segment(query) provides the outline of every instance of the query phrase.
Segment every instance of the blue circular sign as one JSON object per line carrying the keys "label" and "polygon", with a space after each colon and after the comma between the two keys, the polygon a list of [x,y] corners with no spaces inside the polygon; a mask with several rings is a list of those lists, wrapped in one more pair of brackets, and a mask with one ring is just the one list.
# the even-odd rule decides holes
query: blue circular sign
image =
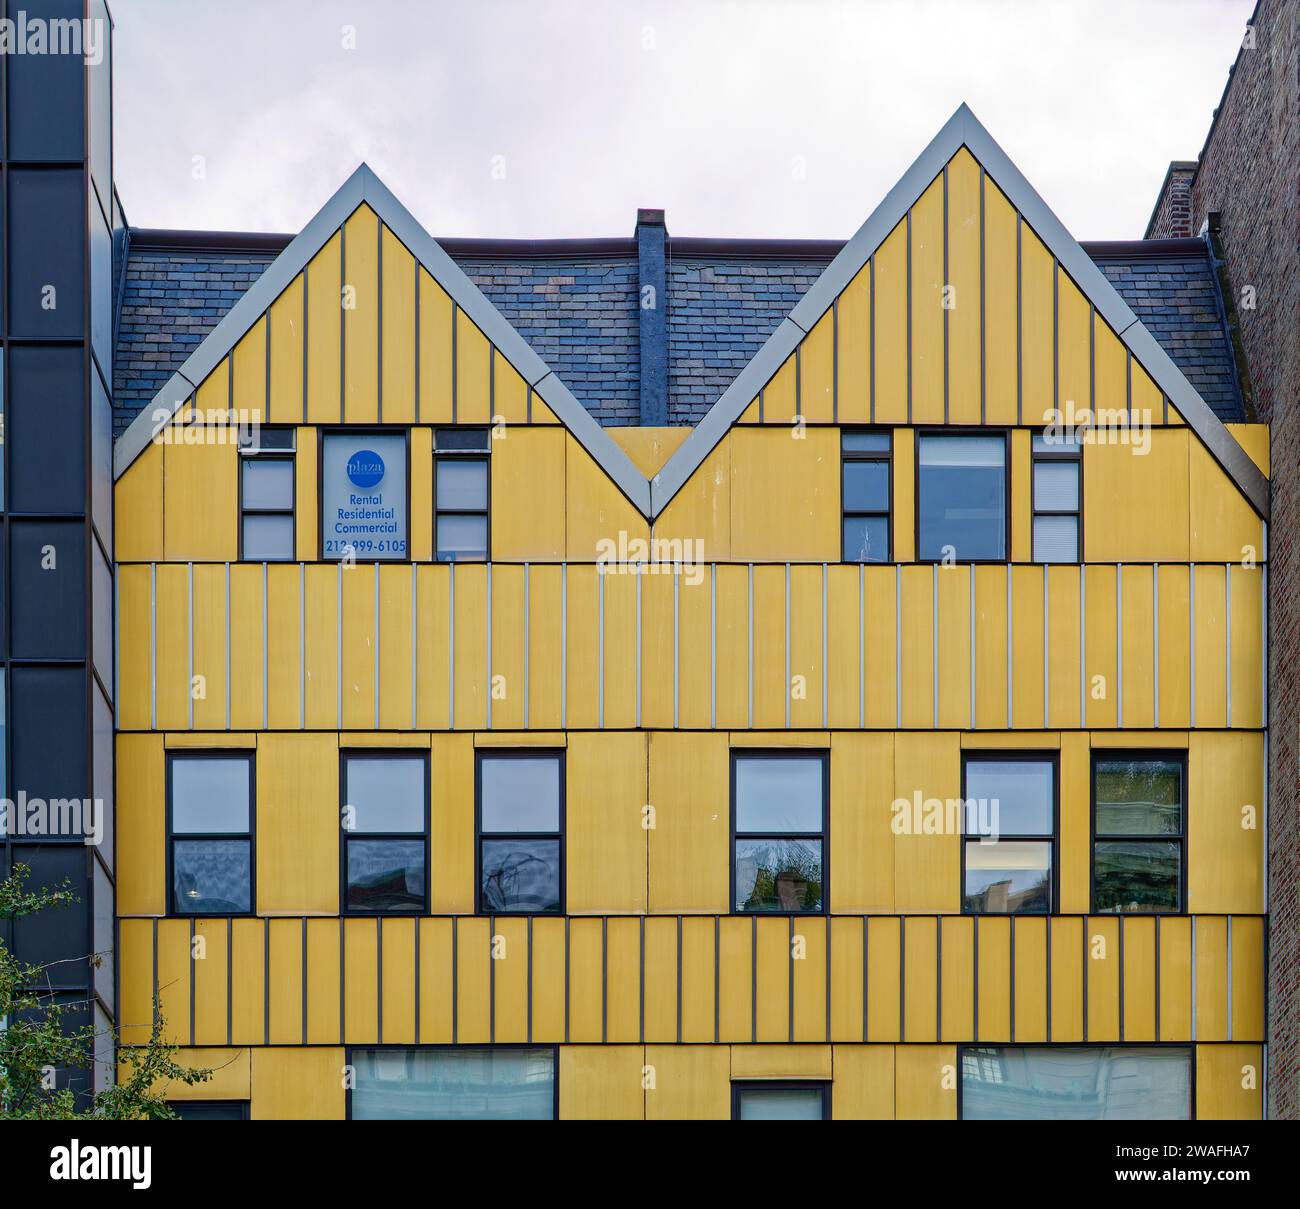
{"label": "blue circular sign", "polygon": [[363,489],[373,488],[381,481],[385,473],[385,465],[380,455],[371,450],[363,449],[355,452],[348,461],[346,467],[347,476],[356,487]]}

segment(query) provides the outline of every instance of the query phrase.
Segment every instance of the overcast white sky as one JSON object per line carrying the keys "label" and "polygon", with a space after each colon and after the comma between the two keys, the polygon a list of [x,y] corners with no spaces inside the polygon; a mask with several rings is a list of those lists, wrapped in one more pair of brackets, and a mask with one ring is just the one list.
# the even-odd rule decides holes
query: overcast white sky
{"label": "overcast white sky", "polygon": [[[115,19],[116,172],[128,220],[135,226],[297,231],[364,159],[433,234],[532,237],[631,234],[637,206],[664,206],[671,234],[716,236],[847,237],[855,230],[961,101],[966,101],[1078,239],[1140,238],[1169,160],[1196,158],[1253,7],[1253,0],[743,0],[110,0]],[[194,156],[205,157],[206,179],[193,179]]]}

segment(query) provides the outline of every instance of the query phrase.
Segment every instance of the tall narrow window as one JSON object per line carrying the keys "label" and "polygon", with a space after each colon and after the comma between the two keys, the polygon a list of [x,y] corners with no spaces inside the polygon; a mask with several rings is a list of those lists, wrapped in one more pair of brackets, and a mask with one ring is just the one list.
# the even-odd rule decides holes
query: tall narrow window
{"label": "tall narrow window", "polygon": [[446,428],[435,430],[435,528],[436,554],[439,561],[486,561],[489,550],[489,492],[488,433],[486,429]]}
{"label": "tall narrow window", "polygon": [[345,884],[345,910],[350,913],[413,914],[427,910],[428,778],[427,755],[368,752],[343,755],[343,864]]}
{"label": "tall narrow window", "polygon": [[918,442],[918,557],[924,561],[969,562],[1006,560],[1007,554],[1007,521],[1006,440],[1004,436],[958,436],[922,434]]}
{"label": "tall narrow window", "polygon": [[294,430],[290,428],[258,428],[240,440],[240,462],[241,558],[247,561],[288,561],[294,559],[295,454]]}
{"label": "tall narrow window", "polygon": [[963,910],[967,913],[1050,913],[1053,906],[1056,816],[1055,763],[1040,757],[1022,758],[1008,752],[993,756],[967,756],[964,766]]}
{"label": "tall narrow window", "polygon": [[1078,563],[1080,554],[1081,446],[1073,434],[1034,434],[1032,441],[1033,501],[1033,559],[1040,563]]}
{"label": "tall narrow window", "polygon": [[733,755],[732,781],[734,853],[732,902],[737,913],[815,913],[825,911],[825,869],[828,786],[828,761],[825,753],[749,753]]}
{"label": "tall narrow window", "polygon": [[843,562],[886,562],[890,560],[891,441],[889,433],[844,431],[842,440]]}
{"label": "tall narrow window", "polygon": [[480,754],[478,765],[478,818],[479,910],[486,914],[528,913],[560,913],[564,904],[563,849],[564,791],[563,752],[529,752]]}
{"label": "tall narrow window", "polygon": [[1139,757],[1128,754],[1094,758],[1093,774],[1094,838],[1093,875],[1093,911],[1116,913],[1176,913],[1183,910],[1185,846],[1185,762],[1181,755]]}
{"label": "tall narrow window", "polygon": [[173,915],[227,915],[250,914],[253,909],[253,828],[254,768],[252,756],[246,753],[171,753],[168,762],[168,813],[170,906]]}

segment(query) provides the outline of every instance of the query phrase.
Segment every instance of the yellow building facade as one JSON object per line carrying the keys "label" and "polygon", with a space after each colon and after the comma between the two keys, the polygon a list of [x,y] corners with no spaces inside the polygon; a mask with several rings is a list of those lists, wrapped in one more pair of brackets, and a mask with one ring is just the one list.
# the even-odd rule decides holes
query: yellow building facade
{"label": "yellow building facade", "polygon": [[[145,1040],[156,1007],[185,1059],[218,1072],[175,1098],[245,1103],[254,1119],[380,1113],[393,1068],[425,1054],[515,1055],[559,1118],[708,1119],[744,1115],[745,1091],[815,1093],[833,1118],[958,1118],[1024,1065],[1102,1062],[1112,1082],[1130,1055],[1183,1062],[1170,1094],[1198,1118],[1260,1118],[1265,1077],[1267,428],[1220,423],[966,109],[962,108],[697,429],[602,429],[365,168],[294,241],[119,444],[116,487],[118,1016],[125,1046]],[[951,818],[979,762],[1002,775],[1026,759],[1046,777],[1048,823],[1006,857],[1013,894],[1024,862],[1046,861],[1034,911],[992,908],[975,839]],[[408,872],[396,907],[359,907],[350,876],[351,798],[369,755],[424,779],[424,826],[402,824]],[[558,783],[550,817],[526,831],[557,872],[555,909],[518,911],[486,889],[494,842],[484,788],[522,768]],[[388,549],[341,549],[329,449],[380,448],[406,460]],[[1167,890],[1110,892],[1111,861],[1142,844],[1097,789],[1135,761],[1164,770],[1179,800],[1157,802]],[[753,848],[744,794],[764,759],[796,779],[816,768],[821,819]],[[179,877],[203,841],[247,881],[231,909],[186,911]],[[969,510],[933,501],[975,464],[1001,511],[967,558]],[[278,463],[290,546],[259,558],[258,458]],[[217,762],[249,778],[239,820],[207,829],[194,812],[225,813],[221,791],[183,789]],[[781,874],[764,900],[753,870],[786,842],[816,854],[816,870]],[[1082,423],[1066,450],[1073,496],[1053,497],[1049,425]],[[477,1097],[484,1089],[437,1069],[431,1081]],[[1052,535],[1073,533],[1072,555],[1044,561]],[[866,506],[850,463],[874,462]],[[870,557],[846,557],[859,533],[871,533]],[[484,465],[485,492],[459,468]]]}

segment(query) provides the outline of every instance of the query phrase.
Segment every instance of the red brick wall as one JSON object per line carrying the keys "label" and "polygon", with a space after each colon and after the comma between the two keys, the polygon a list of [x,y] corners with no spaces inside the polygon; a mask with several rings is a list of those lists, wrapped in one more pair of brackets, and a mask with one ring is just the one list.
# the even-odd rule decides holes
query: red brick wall
{"label": "red brick wall", "polygon": [[[1300,58],[1297,53],[1300,6],[1295,0],[1260,0],[1251,21],[1255,46],[1243,45],[1200,162],[1192,191],[1194,227],[1198,229],[1209,211],[1220,211],[1223,249],[1235,300],[1259,418],[1271,423],[1272,477],[1270,536],[1270,831],[1269,1112],[1273,1118],[1300,1119],[1300,771],[1300,473],[1300,167]],[[1254,290],[1253,309],[1242,291]]]}
{"label": "red brick wall", "polygon": [[1193,225],[1192,202],[1192,183],[1197,167],[1196,161],[1174,161],[1170,166],[1154,211],[1144,235],[1145,239],[1180,238],[1195,235],[1200,227]]}

